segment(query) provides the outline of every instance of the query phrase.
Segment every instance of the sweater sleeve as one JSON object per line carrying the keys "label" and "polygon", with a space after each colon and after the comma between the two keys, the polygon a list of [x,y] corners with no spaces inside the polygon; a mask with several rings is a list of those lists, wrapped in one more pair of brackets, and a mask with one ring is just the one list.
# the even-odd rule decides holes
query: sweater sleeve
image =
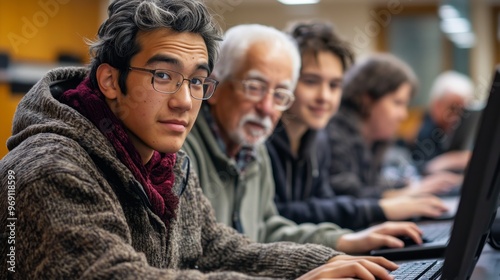
{"label": "sweater sleeve", "polygon": [[[245,279],[264,278],[266,274],[271,276],[274,266],[263,267],[257,266],[249,268],[233,265],[240,260],[249,259],[248,254],[259,255],[257,259],[267,263],[273,263],[272,253],[276,253],[276,263],[292,252],[298,260],[312,259],[300,267],[290,270],[283,268],[278,274],[284,277],[294,277],[319,265],[338,253],[328,248],[316,247],[294,247],[294,245],[283,245],[265,246],[243,241],[243,237],[215,223],[206,202],[200,210],[205,217],[203,227],[205,231],[203,236],[206,255],[201,258],[214,259],[220,253],[236,249],[231,258],[233,272],[224,269],[203,271],[191,269],[160,268],[149,265],[144,253],[135,250],[132,244],[132,237],[122,208],[117,203],[117,198],[110,189],[102,188],[93,175],[85,171],[74,163],[81,163],[83,158],[75,155],[75,150],[60,146],[51,150],[50,157],[42,157],[48,152],[39,153],[43,160],[27,160],[32,150],[19,148],[3,159],[0,165],[0,174],[5,175],[9,169],[16,173],[15,188],[15,243],[12,247],[15,253],[15,272],[10,275],[14,279],[215,279]],[[0,201],[0,222],[7,224],[7,199]],[[0,268],[7,272],[7,246],[1,246],[2,262]],[[7,198],[7,180],[2,180],[0,194]],[[263,271],[262,275],[248,275],[240,272],[252,270]],[[7,233],[5,226],[2,230],[2,242],[6,244]],[[308,253],[302,255],[302,250]],[[265,259],[266,253],[271,253]],[[218,267],[223,267],[221,262]]]}
{"label": "sweater sleeve", "polygon": [[[256,243],[244,236],[238,233],[232,228],[215,221],[215,217],[210,202],[206,199],[202,193],[201,188],[194,188],[194,200],[200,202],[200,217],[199,222],[203,224],[202,235],[203,256],[198,262],[200,269],[206,271],[222,270],[237,271],[250,275],[262,277],[266,277],[295,278],[325,263],[334,256],[340,254],[331,249],[321,245],[309,244],[304,245],[288,242],[276,242],[267,244],[261,243]],[[192,176],[197,180],[195,174]]]}
{"label": "sweater sleeve", "polygon": [[[43,175],[37,177],[30,173],[30,164],[25,162],[24,164],[10,167],[17,174],[15,200],[16,217],[15,242],[16,264],[12,279],[183,279],[240,279],[253,278],[234,272],[205,274],[196,270],[161,269],[149,265],[143,253],[137,251],[132,247],[130,233],[122,210],[116,207],[113,195],[102,191],[96,181],[90,180],[91,176],[75,166],[66,164],[62,166],[56,163],[46,167]],[[3,199],[1,205],[1,220],[5,225],[7,208]],[[1,194],[6,196],[7,189],[2,180]],[[2,260],[6,255],[4,246],[2,246]],[[6,169],[2,169],[0,174],[6,174]],[[2,261],[2,270],[7,262]]]}

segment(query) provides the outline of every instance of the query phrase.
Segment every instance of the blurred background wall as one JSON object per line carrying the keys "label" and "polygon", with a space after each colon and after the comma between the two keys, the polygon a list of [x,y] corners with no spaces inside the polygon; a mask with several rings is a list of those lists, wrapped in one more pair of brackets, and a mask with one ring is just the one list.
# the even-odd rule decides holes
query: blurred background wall
{"label": "blurred background wall", "polygon": [[[391,52],[408,62],[415,70],[421,81],[420,92],[411,104],[412,110],[417,113],[425,107],[427,100],[427,92],[434,77],[442,71],[453,69],[470,75],[476,84],[477,99],[483,98],[488,88],[494,66],[500,62],[499,24],[500,0],[321,0],[318,4],[300,5],[285,5],[275,0],[205,0],[224,29],[243,23],[259,23],[283,29],[292,21],[308,19],[323,19],[333,22],[340,33],[351,43],[359,59],[374,52]],[[92,39],[105,16],[107,6],[111,0],[22,0],[16,1],[0,0],[0,159],[8,152],[5,143],[11,132],[11,123],[15,108],[25,92],[48,70],[61,65],[85,64],[89,62],[88,49],[83,39]],[[446,31],[446,12],[449,17],[458,17],[467,21],[469,29],[463,20],[451,22]]]}
{"label": "blurred background wall", "polygon": [[0,0],[0,158],[7,154],[6,141],[11,134],[11,125],[16,106],[24,94],[45,72],[55,67],[62,65],[87,63],[89,60],[88,50],[83,38],[93,38],[103,18],[103,9],[108,1],[94,0],[22,0],[16,1]]}

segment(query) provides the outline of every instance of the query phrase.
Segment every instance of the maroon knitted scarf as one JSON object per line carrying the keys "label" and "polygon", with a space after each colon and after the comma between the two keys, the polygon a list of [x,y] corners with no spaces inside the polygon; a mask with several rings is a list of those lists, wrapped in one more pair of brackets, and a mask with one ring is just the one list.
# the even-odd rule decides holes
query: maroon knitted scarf
{"label": "maroon knitted scarf", "polygon": [[[80,83],[76,89],[72,89],[67,91],[61,96],[60,101],[76,110],[92,122],[107,138],[113,146],[120,160],[132,173],[144,188],[152,206],[152,211],[160,217],[168,229],[170,220],[175,218],[175,213],[179,200],[172,190],[174,182],[174,176],[173,169],[176,159],[176,154],[165,154],[154,151],[153,156],[147,164],[143,165],[139,154],[130,140],[121,121],[113,113],[105,101],[104,96],[98,89],[93,89],[90,80],[87,78]],[[107,125],[110,120],[112,125]]]}

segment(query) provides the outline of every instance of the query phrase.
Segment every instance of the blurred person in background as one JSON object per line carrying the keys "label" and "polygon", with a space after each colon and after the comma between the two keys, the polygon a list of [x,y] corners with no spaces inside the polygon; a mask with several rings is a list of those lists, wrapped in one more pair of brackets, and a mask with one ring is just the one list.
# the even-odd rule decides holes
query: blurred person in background
{"label": "blurred person in background", "polygon": [[[358,230],[366,228],[373,223],[389,220],[404,220],[417,216],[439,216],[445,208],[436,197],[409,197],[380,199],[374,198],[358,198],[348,195],[336,196],[329,185],[328,175],[329,149],[323,129],[340,105],[344,72],[354,61],[353,53],[349,45],[339,37],[331,23],[314,21],[311,22],[298,22],[291,26],[289,33],[297,42],[302,60],[300,75],[295,91],[295,100],[289,109],[285,111],[275,130],[266,143],[272,164],[276,190],[275,201],[280,214],[298,223],[310,222],[315,223],[332,222],[342,227]],[[390,227],[386,225],[369,229],[369,231],[377,231],[396,236],[400,227],[415,226],[408,223],[392,223]]]}
{"label": "blurred person in background", "polygon": [[377,54],[371,56],[351,67],[344,77],[343,93],[339,112],[332,118],[327,126],[328,140],[331,151],[331,160],[329,176],[330,185],[337,194],[344,194],[359,197],[371,197],[375,198],[439,193],[446,192],[460,184],[462,176],[446,172],[430,175],[415,181],[399,181],[385,180],[381,174],[382,161],[385,155],[387,146],[393,139],[400,124],[407,116],[407,108],[411,97],[416,93],[417,79],[412,69],[400,59],[390,54]]}
{"label": "blurred person in background", "polygon": [[448,151],[447,145],[455,130],[458,126],[465,109],[470,105],[474,97],[474,87],[473,83],[469,77],[456,71],[447,71],[440,74],[435,80],[431,88],[429,104],[428,110],[425,112],[417,138],[410,145],[411,151],[415,164],[421,173],[427,174],[438,172],[442,170],[464,170],[470,158],[471,150]]}

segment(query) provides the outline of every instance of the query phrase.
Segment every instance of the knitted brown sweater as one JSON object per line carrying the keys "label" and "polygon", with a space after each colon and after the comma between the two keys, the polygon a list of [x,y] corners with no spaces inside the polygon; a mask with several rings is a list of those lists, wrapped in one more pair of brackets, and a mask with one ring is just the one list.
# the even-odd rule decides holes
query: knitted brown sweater
{"label": "knitted brown sweater", "polygon": [[[210,205],[201,192],[197,177],[189,168],[189,159],[182,151],[177,154],[174,190],[180,197],[176,220],[171,221],[167,234],[164,223],[148,207],[148,201],[141,186],[126,167],[119,161],[112,146],[93,124],[73,109],[58,102],[54,96],[61,92],[60,85],[50,87],[55,81],[64,80],[64,86],[77,84],[88,74],[84,68],[65,68],[49,72],[23,99],[17,109],[13,126],[13,135],[8,142],[9,154],[0,161],[0,193],[1,255],[0,276],[17,279],[242,279],[257,277],[295,278],[324,263],[338,253],[324,246],[287,243],[257,244],[238,234],[232,229],[216,222]],[[14,197],[14,208],[9,208],[8,197]]]}

